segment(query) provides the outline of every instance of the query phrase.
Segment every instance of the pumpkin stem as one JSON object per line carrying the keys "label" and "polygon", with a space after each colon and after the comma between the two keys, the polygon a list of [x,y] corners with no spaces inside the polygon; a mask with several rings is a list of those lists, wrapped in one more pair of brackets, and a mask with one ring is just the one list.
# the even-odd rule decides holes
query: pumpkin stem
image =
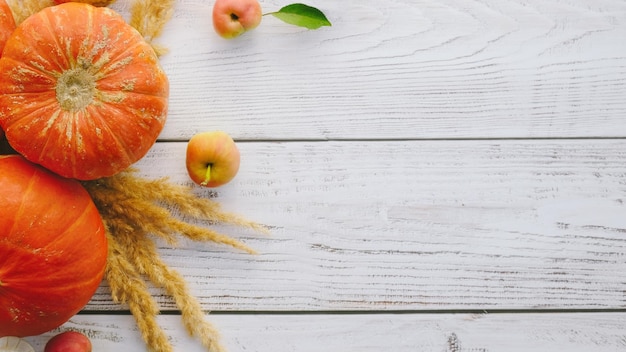
{"label": "pumpkin stem", "polygon": [[67,111],[76,111],[84,109],[93,101],[96,91],[96,84],[94,76],[86,70],[80,67],[64,71],[59,78],[56,85],[56,97],[61,107],[62,108]]}

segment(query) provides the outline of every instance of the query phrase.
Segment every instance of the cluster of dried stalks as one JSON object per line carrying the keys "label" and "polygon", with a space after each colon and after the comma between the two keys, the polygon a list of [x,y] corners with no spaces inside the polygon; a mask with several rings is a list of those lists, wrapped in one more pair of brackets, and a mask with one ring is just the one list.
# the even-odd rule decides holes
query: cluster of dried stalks
{"label": "cluster of dried stalks", "polygon": [[181,312],[181,317],[189,334],[198,338],[209,351],[216,352],[224,351],[218,340],[218,331],[205,320],[205,313],[198,302],[189,292],[183,277],[166,265],[160,258],[154,239],[160,238],[175,246],[178,235],[197,241],[207,241],[226,244],[250,253],[255,252],[243,243],[209,229],[180,220],[172,211],[195,220],[203,220],[210,223],[227,223],[264,231],[261,226],[220,210],[219,204],[210,199],[196,196],[190,188],[170,183],[167,179],[149,180],[138,177],[133,171],[127,171],[112,177],[83,183],[95,202],[106,225],[109,244],[108,264],[105,276],[111,290],[114,301],[128,305],[148,346],[151,351],[173,351],[166,335],[157,324],[158,306],[148,289],[145,279],[162,288],[171,296]]}

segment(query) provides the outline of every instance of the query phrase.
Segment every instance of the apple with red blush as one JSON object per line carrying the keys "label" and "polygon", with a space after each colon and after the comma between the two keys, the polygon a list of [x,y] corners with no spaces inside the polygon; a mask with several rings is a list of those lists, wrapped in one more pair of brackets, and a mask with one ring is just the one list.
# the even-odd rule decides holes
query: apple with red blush
{"label": "apple with red blush", "polygon": [[196,183],[205,187],[217,187],[225,184],[231,181],[238,172],[240,164],[240,153],[236,144],[229,134],[223,131],[208,131],[195,134],[188,142],[186,152],[186,168],[191,179]]}
{"label": "apple with red blush", "polygon": [[75,331],[67,331],[56,335],[47,342],[44,348],[44,352],[92,352],[92,345],[90,339],[82,333]]}
{"label": "apple with red blush", "polygon": [[212,13],[213,26],[216,32],[224,38],[229,39],[237,37],[244,33],[257,27],[260,23],[263,15],[261,6],[258,0],[215,0]]}

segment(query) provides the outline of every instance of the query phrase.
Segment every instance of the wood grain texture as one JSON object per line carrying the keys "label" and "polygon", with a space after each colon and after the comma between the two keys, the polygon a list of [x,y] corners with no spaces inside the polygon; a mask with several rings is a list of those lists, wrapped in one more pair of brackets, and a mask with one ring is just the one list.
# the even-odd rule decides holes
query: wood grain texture
{"label": "wood grain texture", "polygon": [[[171,49],[161,60],[172,85],[168,120],[159,142],[137,166],[146,178],[170,177],[173,182],[190,185],[184,166],[185,142],[198,131],[225,130],[237,139],[243,155],[240,173],[233,182],[213,192],[196,188],[200,195],[214,196],[225,208],[270,227],[270,237],[225,225],[216,228],[243,241],[261,252],[256,257],[221,246],[182,241],[176,249],[163,244],[159,251],[167,262],[182,273],[205,310],[223,312],[209,317],[222,332],[230,351],[444,352],[535,351],[626,351],[623,329],[626,319],[626,123],[626,3],[622,0],[374,0],[307,0],[328,15],[334,26],[310,32],[265,16],[259,28],[227,42],[214,33],[210,19],[213,0],[177,0],[174,16],[157,42]],[[83,330],[94,342],[97,351],[144,349],[132,317],[112,302],[105,283],[85,309],[102,314],[76,316],[63,328]],[[174,311],[159,318],[178,351],[202,351],[195,341],[186,337],[174,304],[158,288],[150,288],[164,311]],[[532,310],[542,314],[445,314],[463,310],[481,311]],[[264,12],[274,11],[288,3],[262,0]],[[131,0],[118,0],[113,7],[127,17]],[[54,332],[29,339],[39,350]],[[555,313],[560,310],[608,310],[603,313]],[[295,313],[262,315],[238,314],[242,311]],[[444,314],[380,314],[398,312],[439,312]]]}
{"label": "wood grain texture", "polygon": [[[206,310],[253,310],[304,311],[319,310],[542,309],[547,308],[608,309],[625,307],[626,223],[624,197],[626,190],[626,140],[561,140],[557,141],[453,141],[240,143],[242,166],[237,179],[217,191],[217,199],[227,209],[271,227],[271,237],[225,227],[224,232],[241,239],[262,253],[256,257],[218,246],[183,242],[176,250],[163,246],[162,253],[168,262],[183,273]],[[159,143],[138,165],[148,177],[170,176],[174,182],[189,183],[184,166],[185,143]],[[104,286],[87,309],[114,309]],[[154,291],[166,310],[173,304]]]}
{"label": "wood grain texture", "polygon": [[[213,2],[209,0],[177,1],[175,14],[159,42],[171,50],[161,60],[171,80],[171,101],[169,119],[161,138],[168,140],[185,140],[196,132],[211,129],[225,129],[238,139],[255,140],[394,139],[572,137],[625,137],[626,129],[623,120],[626,110],[626,4],[620,0],[583,1],[519,0],[445,0],[441,1],[409,0],[382,1],[374,0],[316,0],[309,3],[326,13],[334,26],[313,32],[285,24],[268,15],[258,28],[234,40],[224,40],[213,32],[210,16]],[[264,12],[275,11],[286,3],[276,1],[261,1]],[[128,10],[122,1],[118,6],[121,12]]]}
{"label": "wood grain texture", "polygon": [[[522,352],[532,351],[543,352],[565,351],[576,352],[614,352],[626,349],[623,330],[626,319],[625,313],[597,314],[550,314],[420,315],[216,315],[208,317],[220,329],[225,344],[229,351],[269,352],[317,352],[321,350],[332,352],[378,352],[383,351],[406,352]],[[126,351],[145,351],[131,316],[79,315],[61,328],[81,331],[90,337],[96,351],[114,351],[122,348]],[[193,352],[205,351],[193,340],[186,336],[177,316],[163,316],[158,319],[164,327],[177,351]],[[56,330],[44,335],[27,339],[38,351],[42,350],[46,341],[61,330]]]}

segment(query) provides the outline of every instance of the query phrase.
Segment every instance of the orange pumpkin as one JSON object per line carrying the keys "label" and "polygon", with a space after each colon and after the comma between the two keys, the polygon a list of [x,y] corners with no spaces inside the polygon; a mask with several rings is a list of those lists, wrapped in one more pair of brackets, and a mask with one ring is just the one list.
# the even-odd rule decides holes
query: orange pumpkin
{"label": "orange pumpkin", "polygon": [[107,255],[107,243],[102,220],[88,193],[78,181],[60,177],[41,167],[29,162],[19,155],[0,156],[0,207],[2,211],[0,218],[0,336],[31,336],[43,333],[60,326],[87,304],[98,287],[103,277]]}
{"label": "orange pumpkin", "polygon": [[14,30],[16,26],[13,15],[10,9],[5,0],[0,0],[0,54],[4,47],[5,43]]}
{"label": "orange pumpkin", "polygon": [[37,163],[65,177],[87,180],[113,175],[123,170],[144,156],[154,143],[165,123],[169,90],[167,78],[152,47],[119,14],[108,8],[72,2],[46,8],[23,21],[7,41],[0,63],[0,123],[11,146],[30,161]]}
{"label": "orange pumpkin", "polygon": [[[5,0],[0,0],[0,57],[6,41],[11,34],[14,30],[16,25],[14,19],[12,12]],[[4,141],[4,132],[0,127],[0,153],[2,153],[2,145]]]}

